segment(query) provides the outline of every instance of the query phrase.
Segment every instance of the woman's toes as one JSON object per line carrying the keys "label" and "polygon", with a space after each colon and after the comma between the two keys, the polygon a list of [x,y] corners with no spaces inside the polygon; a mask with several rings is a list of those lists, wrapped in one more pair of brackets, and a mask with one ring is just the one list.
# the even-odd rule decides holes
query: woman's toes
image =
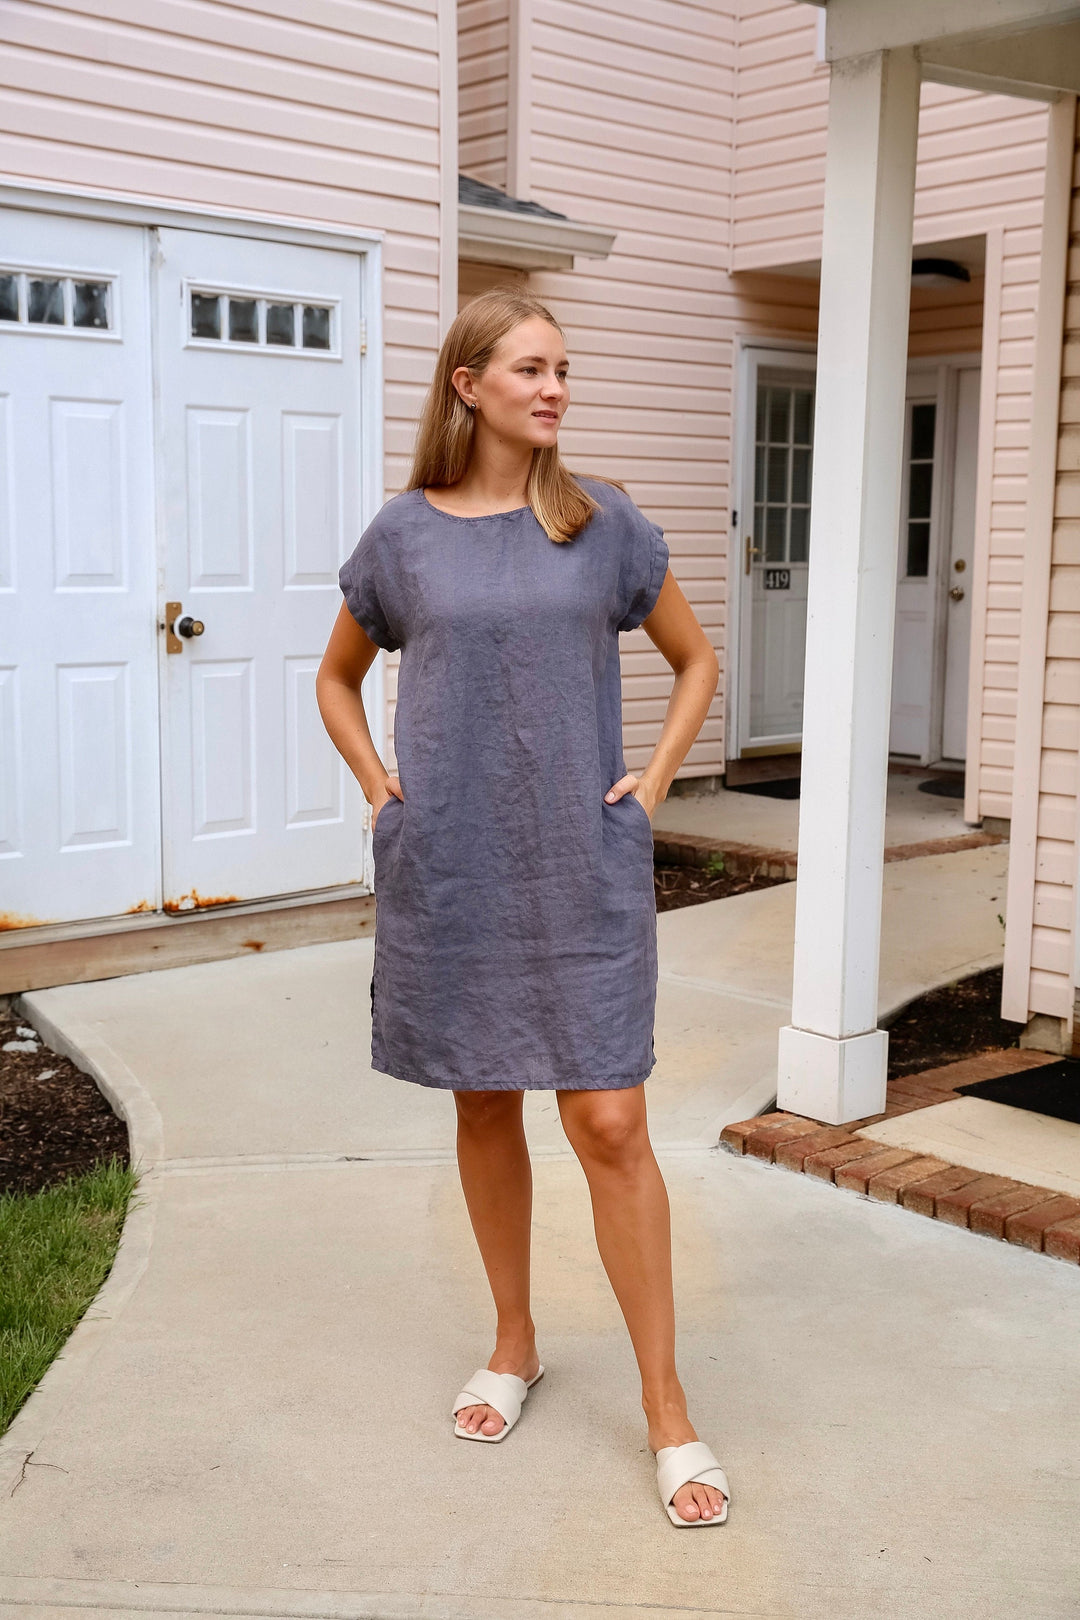
{"label": "woman's toes", "polygon": [[459,1409],[457,1419],[462,1429],[471,1434],[480,1431],[486,1434],[497,1434],[504,1424],[504,1419],[490,1407],[481,1405]]}
{"label": "woman's toes", "polygon": [[703,1520],[708,1521],[718,1517],[722,1511],[725,1498],[722,1492],[696,1482],[680,1487],[673,1500],[673,1505],[680,1516],[689,1521]]}

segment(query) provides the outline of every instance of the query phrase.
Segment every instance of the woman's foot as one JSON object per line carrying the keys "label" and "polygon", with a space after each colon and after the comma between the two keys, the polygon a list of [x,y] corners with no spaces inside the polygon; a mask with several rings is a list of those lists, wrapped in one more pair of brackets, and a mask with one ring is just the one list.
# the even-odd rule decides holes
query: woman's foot
{"label": "woman's foot", "polygon": [[[497,1345],[496,1349],[488,1363],[488,1371],[514,1374],[527,1382],[534,1378],[539,1370],[540,1362],[534,1342],[527,1347],[513,1346],[508,1349]],[[456,1421],[469,1433],[481,1432],[486,1435],[497,1435],[505,1425],[505,1418],[492,1407],[484,1404],[459,1408]]]}
{"label": "woman's foot", "polygon": [[[665,1406],[645,1407],[648,1423],[648,1443],[654,1455],[663,1447],[680,1445],[700,1439],[686,1415],[685,1404],[676,1401]],[[672,1500],[675,1510],[683,1518],[689,1521],[714,1519],[723,1511],[725,1493],[711,1486],[692,1482],[678,1488]]]}

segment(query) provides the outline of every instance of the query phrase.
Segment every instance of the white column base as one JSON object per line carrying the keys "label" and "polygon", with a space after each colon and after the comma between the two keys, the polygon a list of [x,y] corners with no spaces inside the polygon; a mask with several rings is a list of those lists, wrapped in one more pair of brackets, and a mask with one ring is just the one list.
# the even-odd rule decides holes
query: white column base
{"label": "white column base", "polygon": [[779,1031],[779,1054],[777,1108],[826,1123],[838,1125],[885,1111],[888,1033],[879,1029],[844,1038],[833,1038],[787,1025]]}

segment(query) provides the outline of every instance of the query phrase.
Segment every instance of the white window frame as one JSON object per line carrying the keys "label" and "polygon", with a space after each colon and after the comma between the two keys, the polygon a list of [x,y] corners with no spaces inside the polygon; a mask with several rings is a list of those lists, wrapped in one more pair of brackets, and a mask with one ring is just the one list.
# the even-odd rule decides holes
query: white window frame
{"label": "white window frame", "polygon": [[[294,357],[338,362],[342,359],[341,340],[340,300],[312,291],[302,292],[291,289],[268,289],[221,282],[210,282],[200,278],[185,278],[183,284],[182,321],[184,347],[251,354],[265,354],[285,358]],[[194,337],[191,332],[191,301],[192,293],[281,304],[292,304],[296,310],[305,305],[327,309],[330,313],[331,337],[329,349],[306,348],[301,345],[271,345],[262,340],[254,343],[234,340],[224,337],[213,339]]]}
{"label": "white window frame", "polygon": [[[120,278],[118,270],[98,269],[89,272],[82,268],[73,271],[70,266],[52,265],[6,258],[0,261],[0,274],[22,275],[30,278],[65,282],[65,320],[63,324],[32,322],[28,318],[15,321],[0,321],[0,333],[88,339],[98,342],[122,341]],[[109,283],[110,327],[103,329],[73,325],[70,303],[74,281]]]}

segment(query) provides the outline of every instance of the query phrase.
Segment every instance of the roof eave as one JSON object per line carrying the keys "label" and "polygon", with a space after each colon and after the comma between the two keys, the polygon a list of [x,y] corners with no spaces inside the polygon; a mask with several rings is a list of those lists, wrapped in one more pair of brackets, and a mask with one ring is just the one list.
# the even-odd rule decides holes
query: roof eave
{"label": "roof eave", "polygon": [[458,214],[459,257],[464,260],[529,270],[573,268],[575,256],[602,260],[610,254],[617,233],[569,220],[546,219],[541,216],[461,203]]}

